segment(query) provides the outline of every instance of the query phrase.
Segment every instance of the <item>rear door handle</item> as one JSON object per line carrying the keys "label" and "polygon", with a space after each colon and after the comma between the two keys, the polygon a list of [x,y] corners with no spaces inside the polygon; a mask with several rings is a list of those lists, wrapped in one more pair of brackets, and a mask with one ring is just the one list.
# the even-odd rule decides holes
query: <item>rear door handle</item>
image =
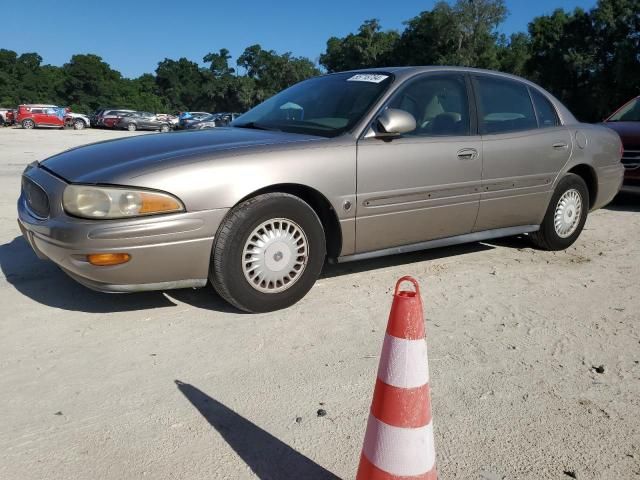
{"label": "rear door handle", "polygon": [[566,149],[568,148],[568,144],[563,142],[557,142],[552,145],[553,148],[559,150]]}
{"label": "rear door handle", "polygon": [[470,148],[465,148],[467,149],[462,149],[457,152],[457,155],[458,159],[463,160],[472,160],[478,157],[478,152],[476,149]]}

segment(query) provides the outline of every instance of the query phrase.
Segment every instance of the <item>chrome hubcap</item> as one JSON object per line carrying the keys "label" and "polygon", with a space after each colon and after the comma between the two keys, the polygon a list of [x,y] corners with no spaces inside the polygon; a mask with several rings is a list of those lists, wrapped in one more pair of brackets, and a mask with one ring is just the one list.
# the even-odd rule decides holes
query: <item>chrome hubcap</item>
{"label": "chrome hubcap", "polygon": [[579,192],[575,188],[565,192],[560,198],[556,207],[554,218],[554,224],[555,230],[559,237],[566,238],[572,235],[578,227],[580,221],[582,209],[582,198]]}
{"label": "chrome hubcap", "polygon": [[307,264],[308,258],[308,242],[305,234],[301,227],[289,219],[277,218],[262,223],[250,234],[243,251],[242,261],[243,271],[246,279],[253,288],[263,293],[279,293],[289,288],[299,280]]}

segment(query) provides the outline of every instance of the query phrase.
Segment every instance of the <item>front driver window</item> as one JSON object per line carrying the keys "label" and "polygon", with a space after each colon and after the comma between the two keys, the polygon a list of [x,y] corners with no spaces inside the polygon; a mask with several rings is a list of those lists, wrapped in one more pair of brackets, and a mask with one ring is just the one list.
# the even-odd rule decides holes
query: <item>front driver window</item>
{"label": "front driver window", "polygon": [[416,80],[401,88],[390,103],[388,107],[404,110],[415,116],[417,129],[405,135],[416,136],[457,136],[470,134],[469,110],[465,80],[462,75],[450,75],[428,74]]}

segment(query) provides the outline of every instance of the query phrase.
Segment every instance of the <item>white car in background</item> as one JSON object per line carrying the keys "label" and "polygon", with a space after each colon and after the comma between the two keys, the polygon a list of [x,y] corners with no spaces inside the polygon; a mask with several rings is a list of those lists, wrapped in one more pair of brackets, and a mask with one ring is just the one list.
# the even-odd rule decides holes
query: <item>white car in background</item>
{"label": "white car in background", "polygon": [[68,112],[65,116],[65,126],[72,127],[76,130],[81,130],[85,128],[90,127],[90,120],[87,115],[73,112]]}

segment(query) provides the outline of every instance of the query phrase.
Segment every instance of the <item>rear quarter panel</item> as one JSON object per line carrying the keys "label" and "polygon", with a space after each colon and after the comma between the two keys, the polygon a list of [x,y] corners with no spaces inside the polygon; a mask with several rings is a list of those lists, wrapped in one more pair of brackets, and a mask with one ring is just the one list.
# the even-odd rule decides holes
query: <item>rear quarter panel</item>
{"label": "rear quarter panel", "polygon": [[602,207],[609,203],[618,192],[621,185],[624,169],[621,163],[621,141],[617,133],[610,129],[599,125],[583,124],[568,125],[571,135],[573,144],[572,155],[556,179],[556,183],[568,172],[579,165],[588,165],[596,176],[597,190],[595,200],[591,198],[591,209],[594,210]]}

